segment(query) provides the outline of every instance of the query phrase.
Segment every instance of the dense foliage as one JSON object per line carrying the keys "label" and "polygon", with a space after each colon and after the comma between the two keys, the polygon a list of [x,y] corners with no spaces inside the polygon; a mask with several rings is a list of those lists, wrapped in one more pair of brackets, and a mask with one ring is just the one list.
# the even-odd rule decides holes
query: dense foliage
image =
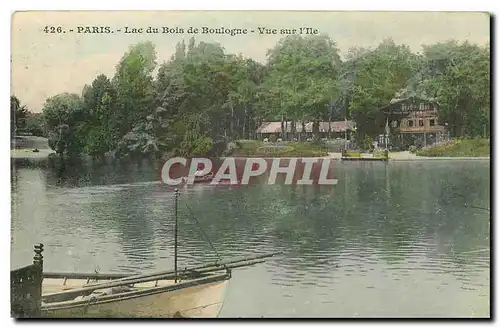
{"label": "dense foliage", "polygon": [[24,134],[37,136],[42,137],[46,137],[46,124],[42,113],[34,113],[28,110],[27,106],[21,104],[20,100],[15,96],[12,95],[10,99],[11,113],[11,120],[10,118],[11,126],[11,140],[15,134],[16,135]]}
{"label": "dense foliage", "polygon": [[[61,94],[47,99],[43,109],[43,126],[38,133],[47,133],[51,145],[58,153],[70,156],[83,153],[96,157],[112,152],[118,157],[157,157],[165,154],[194,155],[221,153],[229,141],[240,139],[254,139],[256,130],[263,121],[292,122],[291,135],[296,136],[296,124],[306,121],[313,121],[313,132],[317,135],[319,121],[351,119],[356,121],[360,140],[367,140],[381,132],[383,120],[378,109],[388,103],[392,98],[416,95],[436,101],[440,107],[439,115],[440,123],[448,126],[453,137],[488,137],[490,132],[490,58],[489,45],[480,46],[452,41],[423,47],[423,53],[414,53],[405,45],[398,45],[387,39],[374,49],[355,48],[349,51],[345,59],[341,59],[336,43],[327,36],[287,36],[268,52],[267,62],[262,64],[240,55],[227,54],[221,44],[198,42],[193,39],[177,44],[171,59],[158,65],[154,45],[148,41],[133,45],[118,63],[113,77],[98,76],[78,94]],[[27,111],[14,96],[11,100],[11,129],[27,125]],[[283,136],[290,140],[292,136]]]}
{"label": "dense foliage", "polygon": [[19,99],[15,96],[11,96],[10,101],[11,112],[10,113],[11,116],[10,123],[11,138],[26,126],[26,119],[28,111],[26,106],[22,106]]}

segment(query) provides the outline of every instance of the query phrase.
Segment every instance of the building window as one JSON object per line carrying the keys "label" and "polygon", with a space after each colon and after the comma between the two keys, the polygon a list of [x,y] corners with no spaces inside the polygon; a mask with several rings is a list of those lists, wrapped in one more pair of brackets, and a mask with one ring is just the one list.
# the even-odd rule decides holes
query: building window
{"label": "building window", "polygon": [[419,121],[419,126],[422,127],[424,126],[424,122],[421,118]]}
{"label": "building window", "polygon": [[430,122],[430,126],[435,126],[435,119],[430,119],[429,124]]}
{"label": "building window", "polygon": [[414,125],[414,124],[413,120],[409,120],[408,122],[408,126],[411,127],[415,126]]}

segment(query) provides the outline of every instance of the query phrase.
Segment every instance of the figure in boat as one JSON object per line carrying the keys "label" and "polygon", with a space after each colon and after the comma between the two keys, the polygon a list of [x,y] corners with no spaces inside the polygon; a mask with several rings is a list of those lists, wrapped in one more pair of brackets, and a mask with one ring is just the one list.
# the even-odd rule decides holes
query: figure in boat
{"label": "figure in boat", "polygon": [[[201,170],[199,168],[194,174],[194,178],[193,182],[195,183],[202,182],[210,182],[214,179],[214,175],[213,172],[205,173]],[[183,180],[186,184],[188,180],[188,177],[183,177]]]}

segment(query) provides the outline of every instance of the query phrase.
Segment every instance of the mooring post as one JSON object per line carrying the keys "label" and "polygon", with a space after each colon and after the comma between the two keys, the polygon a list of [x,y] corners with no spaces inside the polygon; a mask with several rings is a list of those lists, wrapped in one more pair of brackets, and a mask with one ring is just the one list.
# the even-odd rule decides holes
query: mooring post
{"label": "mooring post", "polygon": [[178,277],[177,255],[177,251],[178,231],[178,203],[179,189],[175,189],[175,193],[174,214],[175,218],[174,233],[174,267],[175,283],[177,283]]}
{"label": "mooring post", "polygon": [[35,304],[31,314],[32,317],[39,317],[41,314],[42,292],[43,274],[43,250],[44,245],[41,243],[34,246],[34,250],[35,254],[33,260],[33,264],[38,268],[34,276],[33,297]]}

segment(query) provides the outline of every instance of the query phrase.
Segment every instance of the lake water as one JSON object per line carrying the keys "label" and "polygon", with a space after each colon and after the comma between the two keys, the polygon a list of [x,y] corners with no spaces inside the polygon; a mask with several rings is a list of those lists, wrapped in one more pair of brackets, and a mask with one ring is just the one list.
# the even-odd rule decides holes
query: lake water
{"label": "lake water", "polygon": [[[472,206],[490,208],[490,162],[474,161],[447,161],[334,163],[334,171],[339,184],[333,187],[269,185],[264,184],[238,187],[199,185],[181,188],[179,208],[179,262],[181,267],[217,259],[192,215],[196,216],[203,230],[223,258],[278,251],[282,254],[256,266],[234,270],[221,316],[226,317],[488,317],[490,312],[490,213]],[[64,174],[40,164],[34,166],[28,162],[18,166],[12,175],[12,267],[22,266],[31,262],[33,244],[41,242],[45,245],[44,264],[46,271],[113,272],[142,272],[173,267],[173,188],[159,183],[159,169],[148,166],[79,168]]]}

